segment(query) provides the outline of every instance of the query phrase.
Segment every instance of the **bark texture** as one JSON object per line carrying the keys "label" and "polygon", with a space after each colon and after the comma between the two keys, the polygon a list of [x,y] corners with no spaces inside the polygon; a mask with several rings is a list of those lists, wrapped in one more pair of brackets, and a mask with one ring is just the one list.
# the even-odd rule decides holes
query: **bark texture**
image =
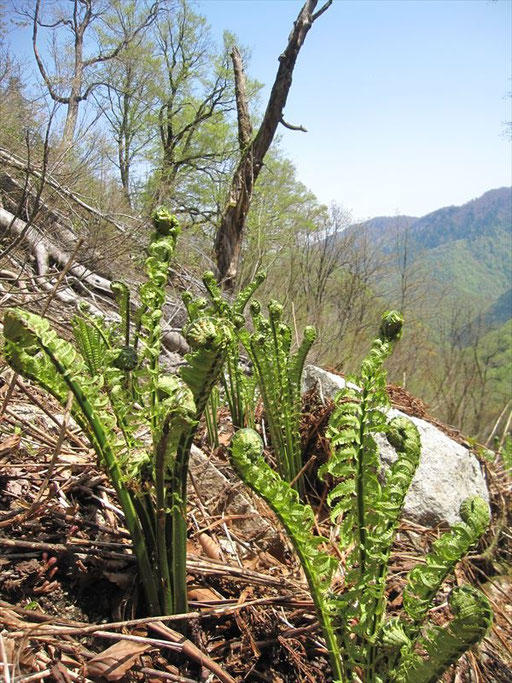
{"label": "bark texture", "polygon": [[216,235],[215,250],[219,280],[225,289],[230,290],[234,289],[241,246],[247,216],[250,206],[255,183],[263,165],[263,160],[275,135],[278,125],[283,119],[283,112],[291,85],[293,72],[298,55],[308,32],[316,19],[324,13],[333,2],[328,0],[319,10],[315,12],[319,0],[306,0],[294,24],[284,51],[279,57],[279,66],[262,122],[255,136],[253,138],[245,92],[245,78],[240,54],[236,48],[232,52],[236,89],[239,139],[241,156],[233,176],[227,200],[221,216],[220,224]]}

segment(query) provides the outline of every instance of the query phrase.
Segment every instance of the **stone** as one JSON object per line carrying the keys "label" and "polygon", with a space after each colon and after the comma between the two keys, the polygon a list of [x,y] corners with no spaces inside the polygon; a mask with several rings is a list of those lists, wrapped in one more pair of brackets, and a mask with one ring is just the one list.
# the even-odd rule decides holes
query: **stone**
{"label": "stone", "polygon": [[[422,419],[407,415],[394,408],[388,412],[389,417],[404,416],[411,420],[418,428],[420,434],[422,446],[420,462],[405,501],[403,518],[426,526],[445,525],[460,522],[459,507],[463,500],[471,496],[478,495],[488,502],[489,492],[481,466],[477,458],[467,448],[453,440],[432,424]],[[302,390],[306,391],[316,386],[322,398],[334,398],[335,394],[345,386],[345,379],[312,365],[307,365],[304,370]],[[376,441],[378,445],[382,462],[389,465],[397,458],[396,452],[383,435],[376,435]]]}
{"label": "stone", "polygon": [[213,515],[240,515],[242,518],[232,520],[231,524],[245,542],[257,542],[258,547],[277,556],[282,553],[282,539],[276,527],[263,517],[258,507],[258,499],[234,474],[228,463],[213,463],[212,458],[192,444],[189,468],[206,509]]}

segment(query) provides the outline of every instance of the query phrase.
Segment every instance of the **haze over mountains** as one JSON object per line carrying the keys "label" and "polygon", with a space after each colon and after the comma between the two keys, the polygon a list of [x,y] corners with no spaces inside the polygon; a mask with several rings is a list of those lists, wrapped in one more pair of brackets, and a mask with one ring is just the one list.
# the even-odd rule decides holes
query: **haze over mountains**
{"label": "haze over mountains", "polygon": [[459,301],[473,311],[474,315],[484,315],[487,326],[496,328],[512,318],[512,188],[505,187],[488,191],[484,195],[461,206],[445,207],[421,217],[399,216],[374,218],[365,223],[362,228],[371,242],[387,255],[397,254],[401,258],[405,253],[408,266],[422,272],[428,290],[434,295],[442,295],[451,303]]}

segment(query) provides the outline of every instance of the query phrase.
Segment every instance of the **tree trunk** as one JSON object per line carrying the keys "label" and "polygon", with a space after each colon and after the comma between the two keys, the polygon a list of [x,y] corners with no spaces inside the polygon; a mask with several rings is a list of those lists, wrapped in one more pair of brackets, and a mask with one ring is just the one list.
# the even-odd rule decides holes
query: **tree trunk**
{"label": "tree trunk", "polygon": [[71,96],[68,103],[65,124],[60,144],[62,148],[69,149],[73,144],[75,131],[78,118],[79,105],[80,99],[75,97]]}
{"label": "tree trunk", "polygon": [[283,112],[292,81],[293,70],[300,50],[307,34],[313,23],[333,2],[329,0],[314,14],[318,0],[306,0],[295,22],[285,50],[279,57],[279,66],[262,122],[256,135],[251,141],[252,131],[247,127],[248,119],[248,109],[245,94],[245,81],[239,52],[235,49],[232,54],[235,78],[241,157],[233,176],[227,200],[223,210],[215,242],[215,250],[219,280],[224,288],[231,291],[234,289],[244,229],[251,202],[255,182],[263,165],[263,160],[275,135],[279,123],[286,125],[283,120]]}

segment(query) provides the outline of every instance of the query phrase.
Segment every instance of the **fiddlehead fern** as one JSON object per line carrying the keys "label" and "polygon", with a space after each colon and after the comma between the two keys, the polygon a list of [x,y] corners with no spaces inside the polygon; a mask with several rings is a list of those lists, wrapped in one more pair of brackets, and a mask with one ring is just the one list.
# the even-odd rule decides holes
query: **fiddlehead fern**
{"label": "fiddlehead fern", "polygon": [[332,624],[327,597],[333,574],[338,564],[336,559],[319,548],[327,539],[313,535],[314,513],[310,506],[301,503],[297,492],[274,471],[262,458],[263,446],[259,436],[253,429],[242,429],[235,434],[231,442],[230,457],[237,474],[256,493],[261,496],[275,513],[285,529],[298,555],[305,573],[329,652],[334,674],[339,681],[344,680],[338,641]]}
{"label": "fiddlehead fern", "polygon": [[454,617],[446,627],[441,627],[429,625],[418,643],[420,649],[424,652],[426,656],[412,653],[404,657],[398,671],[391,679],[395,683],[435,683],[440,680],[447,668],[454,663],[471,647],[479,642],[489,629],[492,622],[492,611],[488,599],[478,590],[470,586],[461,586],[453,589],[448,598],[448,602]]}
{"label": "fiddlehead fern", "polygon": [[113,281],[111,284],[111,289],[118,307],[119,312],[121,319],[121,329],[123,333],[125,346],[129,346],[130,342],[130,291],[126,284],[120,281]]}
{"label": "fiddlehead fern", "polygon": [[18,309],[7,309],[4,318],[4,335],[6,339],[6,356],[8,361],[17,372],[41,385],[64,406],[70,390],[73,395],[72,414],[90,440],[102,464],[109,474],[124,512],[128,529],[131,535],[149,606],[152,613],[159,613],[158,587],[152,569],[141,523],[136,511],[136,502],[125,484],[126,472],[123,468],[123,460],[129,463],[125,442],[119,440],[116,431],[116,420],[108,409],[108,398],[102,391],[104,385],[102,375],[91,376],[87,370],[85,362],[71,344],[58,337],[47,321],[34,314]]}
{"label": "fiddlehead fern", "polygon": [[83,317],[75,316],[72,320],[72,327],[73,333],[77,347],[85,362],[90,375],[93,376],[101,373],[105,366],[106,354],[109,348],[108,342],[98,325],[84,319]]}
{"label": "fiddlehead fern", "polygon": [[302,452],[299,429],[301,405],[301,376],[305,358],[316,337],[316,333],[313,327],[306,327],[303,340],[297,352],[291,355],[291,328],[282,322],[283,307],[276,301],[271,301],[268,305],[269,320],[262,316],[260,302],[252,301],[250,308],[255,330],[251,335],[244,329],[239,336],[253,364],[264,406],[272,444],[277,460],[278,471],[283,479],[293,484],[303,494],[302,461]]}
{"label": "fiddlehead fern", "polygon": [[[208,293],[211,308],[214,315],[222,317],[232,326],[233,333],[232,338],[227,350],[225,367],[225,371],[221,379],[234,427],[239,428],[254,422],[255,392],[255,381],[245,373],[241,363],[240,352],[240,342],[244,336],[243,327],[245,323],[244,313],[245,307],[256,290],[264,281],[266,276],[264,272],[257,273],[254,280],[238,293],[232,304],[226,300],[217,284],[213,273],[208,272],[203,275],[203,282]],[[195,316],[204,315],[204,305],[201,309],[196,301],[195,306],[200,310],[194,311]]]}
{"label": "fiddlehead fern", "polygon": [[424,565],[417,566],[409,573],[407,585],[403,595],[404,609],[414,622],[419,625],[423,619],[442,583],[455,566],[468,551],[480,538],[489,524],[490,516],[488,504],[480,497],[476,496],[467,499],[461,504],[460,515],[463,521],[453,526],[451,530],[445,533],[434,543],[432,551],[427,555]]}
{"label": "fiddlehead fern", "polygon": [[[371,681],[376,664],[375,636],[380,628],[384,612],[384,590],[391,547],[406,493],[419,460],[420,446],[419,436],[416,427],[406,419],[394,420],[389,427],[384,411],[390,405],[386,393],[386,375],[382,365],[392,351],[393,345],[401,336],[402,318],[397,312],[387,312],[383,317],[378,338],[362,363],[360,375],[347,378],[346,386],[337,396],[327,432],[332,451],[330,459],[320,470],[320,476],[332,475],[334,485],[327,498],[331,511],[331,519],[340,526],[340,548],[348,554],[348,569],[345,576],[346,590],[341,594],[333,597],[333,609],[343,623],[353,623],[352,638],[348,633],[343,636],[345,654],[350,666],[367,670]],[[382,486],[379,480],[380,463],[374,435],[378,432],[389,431],[398,451],[398,459]]]}

